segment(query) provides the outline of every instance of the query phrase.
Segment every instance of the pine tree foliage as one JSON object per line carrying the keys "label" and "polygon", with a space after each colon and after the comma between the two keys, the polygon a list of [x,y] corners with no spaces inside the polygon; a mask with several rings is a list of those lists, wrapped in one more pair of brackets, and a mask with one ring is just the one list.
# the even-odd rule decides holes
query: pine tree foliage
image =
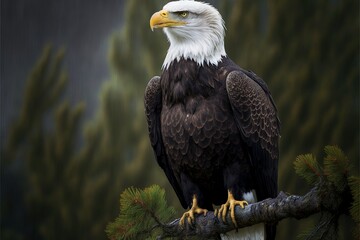
{"label": "pine tree foliage", "polygon": [[332,183],[339,191],[343,191],[346,186],[348,182],[347,178],[349,175],[350,165],[349,161],[347,157],[341,149],[336,146],[326,146],[324,150],[326,155],[323,162],[322,167],[313,155],[309,154],[302,155],[298,156],[294,164],[295,170],[298,175],[302,177],[310,184],[315,184],[319,179],[324,177]]}
{"label": "pine tree foliage", "polygon": [[10,129],[9,138],[5,151],[5,158],[7,163],[15,158],[14,154],[19,146],[25,143],[29,140],[28,137],[40,127],[41,120],[48,111],[57,103],[60,96],[64,90],[68,80],[66,73],[61,68],[61,64],[64,57],[64,50],[62,49],[57,52],[54,57],[52,54],[52,47],[49,45],[44,48],[43,53],[33,69],[26,83],[23,104],[20,111],[19,117],[12,125]]}
{"label": "pine tree foliage", "polygon": [[[5,154],[5,160],[8,164],[7,168],[21,167],[19,172],[24,174],[17,177],[22,180],[18,188],[27,190],[18,195],[2,196],[2,209],[6,208],[9,212],[3,212],[1,217],[12,218],[11,212],[15,212],[19,206],[26,206],[27,227],[34,238],[55,239],[63,239],[67,231],[67,238],[77,234],[73,229],[77,222],[76,212],[80,209],[79,192],[72,179],[80,176],[80,172],[74,172],[73,168],[75,161],[77,135],[84,107],[81,103],[73,107],[66,101],[61,101],[61,97],[64,92],[68,78],[62,67],[62,62],[65,52],[61,50],[54,54],[51,46],[47,46],[28,79],[24,94],[24,98],[19,117],[11,127],[9,139]],[[5,178],[5,185],[5,189],[14,185]],[[15,208],[8,210],[9,206]],[[58,232],[64,232],[61,236]]]}
{"label": "pine tree foliage", "polygon": [[[321,184],[331,184],[330,188],[333,186],[334,195],[338,194],[344,198],[349,198],[349,187],[351,191],[352,204],[351,208],[346,210],[350,212],[355,223],[359,226],[359,177],[350,176],[351,165],[347,157],[339,147],[335,146],[327,146],[324,148],[325,156],[322,164],[317,161],[311,154],[299,155],[294,163],[296,173],[307,181],[310,185]],[[302,234],[308,239],[327,239],[326,236],[337,234],[337,230],[339,213],[323,213],[319,221],[319,224],[307,234]],[[329,199],[327,205],[331,207],[330,205],[336,204],[336,197]]]}
{"label": "pine tree foliage", "polygon": [[342,150],[340,148],[333,146],[326,146],[324,150],[326,154],[325,158],[324,159],[324,174],[330,182],[332,182],[337,189],[339,191],[343,191],[347,184],[348,184],[348,180],[347,178],[349,174],[350,166],[349,160]]}
{"label": "pine tree foliage", "polygon": [[336,146],[326,146],[324,150],[326,155],[323,162],[323,166],[320,166],[320,164],[312,154],[299,155],[294,163],[295,170],[297,174],[305,179],[307,183],[312,185],[316,183],[320,179],[318,178],[326,177],[339,191],[343,191],[346,186],[348,182],[347,177],[349,173],[350,163],[347,157],[341,149]]}
{"label": "pine tree foliage", "polygon": [[113,223],[108,224],[106,232],[107,232],[109,239],[113,240],[118,239],[151,239],[154,237],[153,233],[158,234],[161,226],[172,218],[175,214],[174,208],[168,206],[165,197],[165,190],[160,188],[158,185],[154,185],[143,190],[131,187],[125,190],[120,197],[120,215]]}
{"label": "pine tree foliage", "polygon": [[313,155],[309,154],[304,154],[306,155],[299,155],[296,159],[294,163],[295,170],[297,174],[301,176],[306,180],[308,184],[312,185],[316,183],[317,182],[319,177],[322,175],[322,171],[316,159]]}
{"label": "pine tree foliage", "polygon": [[358,176],[350,176],[348,180],[351,191],[352,196],[353,200],[352,205],[350,211],[350,213],[357,226],[354,232],[354,235],[356,239],[359,239],[360,237],[360,177]]}

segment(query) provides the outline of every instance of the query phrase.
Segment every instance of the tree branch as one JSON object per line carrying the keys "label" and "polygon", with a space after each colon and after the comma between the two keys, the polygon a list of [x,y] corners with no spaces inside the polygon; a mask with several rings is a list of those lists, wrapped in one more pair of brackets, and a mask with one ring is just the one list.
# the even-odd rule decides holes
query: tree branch
{"label": "tree branch", "polygon": [[[275,199],[268,199],[249,205],[244,208],[235,207],[235,216],[238,228],[246,227],[260,223],[275,224],[285,218],[292,218],[301,219],[317,213],[321,213],[318,223],[307,236],[306,240],[337,240],[337,234],[339,218],[342,214],[350,214],[355,224],[359,224],[359,203],[360,195],[358,186],[360,181],[358,177],[348,175],[350,163],[344,153],[337,146],[325,146],[326,156],[321,164],[312,154],[299,155],[294,163],[296,173],[307,181],[313,188],[304,196],[289,195],[281,191]],[[165,191],[158,186],[154,185],[143,190],[134,188],[128,188],[122,193],[120,201],[120,213],[118,218],[107,226],[107,232],[110,239],[138,239],[145,235],[152,238],[157,235],[159,239],[173,238],[186,239],[194,237],[198,239],[219,239],[220,235],[235,229],[228,213],[224,221],[215,216],[213,212],[208,212],[206,216],[202,215],[196,215],[193,225],[186,222],[183,226],[179,225],[180,218],[169,223],[165,223],[175,214],[173,208],[167,206],[165,199]],[[139,208],[134,199],[141,199],[143,207]]]}
{"label": "tree branch", "polygon": [[[268,199],[249,205],[242,209],[237,206],[235,210],[235,216],[239,228],[245,227],[260,223],[275,223],[285,218],[292,218],[301,219],[322,211],[331,212],[330,217],[337,214],[350,206],[351,198],[348,197],[348,189],[342,193],[339,193],[334,190],[334,186],[326,182],[320,183],[304,196],[288,195],[281,191],[275,199]],[[163,226],[163,235],[158,237],[158,239],[164,239],[170,237],[175,237],[182,238],[196,235],[202,238],[218,238],[219,234],[228,232],[235,229],[235,226],[232,224],[229,213],[225,222],[215,216],[213,212],[208,212],[206,216],[202,215],[197,215],[194,224],[189,224],[186,220],[184,226],[179,226],[179,218]],[[345,209],[344,205],[348,206]]]}

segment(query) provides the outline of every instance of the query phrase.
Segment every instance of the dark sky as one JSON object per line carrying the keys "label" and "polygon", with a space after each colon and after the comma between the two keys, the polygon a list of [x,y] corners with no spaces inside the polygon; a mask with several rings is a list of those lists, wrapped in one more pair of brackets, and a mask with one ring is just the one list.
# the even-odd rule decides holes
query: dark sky
{"label": "dark sky", "polygon": [[55,50],[65,46],[66,51],[64,65],[69,75],[69,81],[66,96],[73,104],[82,100],[86,101],[86,116],[91,116],[98,105],[98,95],[102,82],[108,78],[109,74],[107,55],[110,37],[113,32],[120,30],[123,19],[123,0],[5,0],[1,0],[1,79],[0,83],[1,99],[1,140],[4,140],[7,128],[12,119],[17,116],[21,105],[25,82],[29,73],[42,52],[44,46],[51,42]]}

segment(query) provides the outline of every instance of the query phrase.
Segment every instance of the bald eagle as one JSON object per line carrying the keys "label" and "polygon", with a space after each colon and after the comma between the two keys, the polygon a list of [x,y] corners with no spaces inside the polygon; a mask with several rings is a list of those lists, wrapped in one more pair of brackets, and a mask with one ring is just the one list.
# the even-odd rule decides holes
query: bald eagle
{"label": "bald eagle", "polygon": [[[280,129],[276,106],[265,82],[253,72],[242,69],[227,56],[224,45],[224,22],[219,12],[210,4],[188,0],[168,2],[162,10],[153,14],[150,20],[151,29],[159,28],[163,29],[170,43],[162,68],[162,75],[151,78],[145,90],[145,107],[150,139],[157,160],[175,191],[183,207],[191,209],[181,217],[180,224],[194,221],[194,214],[205,214],[216,205],[220,206],[216,214],[223,220],[229,210],[233,224],[237,226],[234,214],[234,206],[239,205],[243,208],[246,204],[277,196],[278,142]],[[239,230],[235,239],[273,239],[275,235],[275,225],[262,225],[247,230],[247,235]]]}

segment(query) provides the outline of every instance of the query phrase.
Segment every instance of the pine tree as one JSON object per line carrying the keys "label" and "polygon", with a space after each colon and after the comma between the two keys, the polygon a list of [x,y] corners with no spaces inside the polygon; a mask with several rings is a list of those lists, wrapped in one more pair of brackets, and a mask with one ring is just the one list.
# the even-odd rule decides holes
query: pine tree
{"label": "pine tree", "polygon": [[[19,118],[13,124],[10,129],[9,139],[3,154],[5,164],[4,168],[8,170],[12,168],[18,169],[15,177],[22,180],[18,187],[21,195],[2,195],[2,211],[5,207],[6,211],[1,213],[3,218],[13,218],[12,214],[25,206],[27,211],[23,214],[26,219],[15,219],[15,221],[24,221],[25,225],[21,231],[27,239],[42,237],[50,239],[57,239],[56,232],[61,231],[65,232],[71,230],[72,212],[72,200],[70,196],[75,194],[71,186],[67,185],[68,172],[74,156],[76,136],[84,105],[80,104],[73,108],[66,102],[59,103],[67,82],[67,76],[61,66],[65,51],[61,50],[53,57],[51,46],[44,48],[44,52],[30,75],[24,93],[24,99]],[[11,238],[17,235],[13,229],[5,229],[4,238]],[[3,179],[2,185],[6,188],[13,186],[9,179]],[[50,113],[54,114],[53,122],[49,118]],[[27,236],[28,232],[34,232]]]}

